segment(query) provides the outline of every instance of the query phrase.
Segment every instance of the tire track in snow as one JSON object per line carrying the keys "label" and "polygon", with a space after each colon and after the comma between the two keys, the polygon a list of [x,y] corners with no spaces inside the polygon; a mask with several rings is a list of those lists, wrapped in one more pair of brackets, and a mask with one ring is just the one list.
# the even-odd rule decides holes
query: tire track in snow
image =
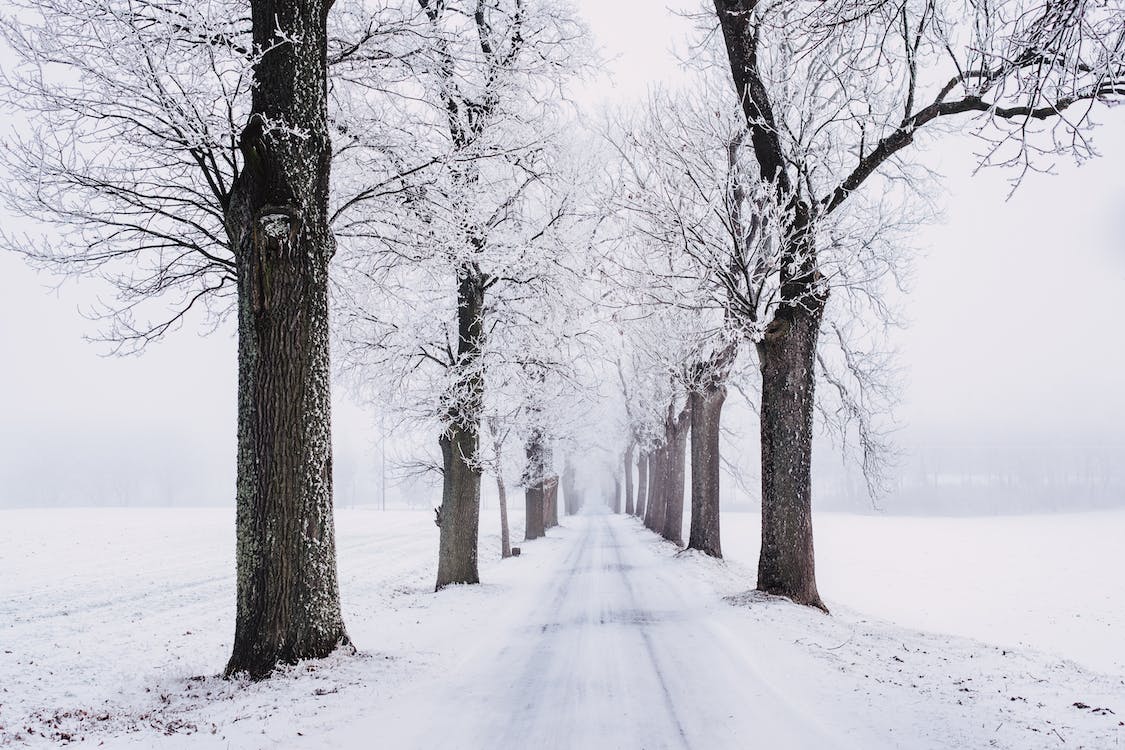
{"label": "tire track in snow", "polygon": [[[684,746],[689,747],[687,734],[678,712],[654,646],[651,633],[647,624],[642,623],[638,626],[649,657],[649,662],[660,686],[668,713]],[[628,592],[630,601],[636,608],[638,600],[636,592],[633,587],[628,572],[637,568],[625,563],[619,536],[614,526],[603,518],[604,527],[608,529],[613,543],[612,547],[618,564],[616,570],[624,587]],[[642,611],[638,608],[634,611]]]}

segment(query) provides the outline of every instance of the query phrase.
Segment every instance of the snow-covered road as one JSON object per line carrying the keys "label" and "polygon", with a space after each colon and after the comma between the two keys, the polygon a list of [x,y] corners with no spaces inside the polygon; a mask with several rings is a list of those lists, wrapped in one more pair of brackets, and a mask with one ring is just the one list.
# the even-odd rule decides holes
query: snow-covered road
{"label": "snow-covered road", "polygon": [[752,746],[766,748],[827,748],[845,746],[837,725],[829,732],[821,722],[831,717],[816,700],[817,687],[792,680],[801,670],[825,670],[776,643],[743,643],[728,623],[738,612],[649,550],[633,521],[600,509],[567,520],[569,538],[558,564],[546,569],[487,625],[487,631],[460,633],[469,656],[450,671],[416,687],[343,731],[350,735],[379,734],[393,747],[446,748],[731,748]]}
{"label": "snow-covered road", "polygon": [[[47,747],[80,740],[108,748],[233,748],[544,749],[907,748],[911,750],[978,748],[1111,748],[1125,745],[1125,680],[1112,636],[1121,625],[1115,597],[1107,603],[1097,585],[1058,604],[1050,597],[1021,608],[1016,596],[1027,566],[981,565],[980,555],[913,553],[899,544],[902,531],[978,531],[1012,558],[1054,548],[1033,545],[1046,524],[1040,519],[929,521],[840,517],[824,528],[828,580],[833,580],[832,616],[753,593],[749,520],[724,515],[724,523],[743,534],[731,538],[726,562],[681,551],[628,518],[594,507],[525,545],[521,557],[500,561],[498,535],[485,532],[481,546],[482,585],[432,590],[436,532],[430,512],[342,511],[338,523],[342,598],[346,624],[360,651],[296,665],[259,684],[218,678],[229,649],[233,595],[232,514],[224,509],[7,511],[0,518],[0,745]],[[879,611],[910,613],[909,601],[953,612],[957,601],[934,581],[959,571],[959,581],[1006,600],[1032,630],[1080,603],[1084,634],[1101,637],[1080,653],[1094,665],[1084,666],[1022,644],[990,619],[996,642],[918,631],[847,607],[862,594]],[[1049,519],[1052,529],[1069,523],[1077,539],[1119,539],[1125,515],[1074,515]],[[1072,581],[1097,583],[1104,572],[1095,557],[1067,554]],[[972,635],[979,624],[965,616],[960,627]],[[517,508],[512,530],[523,530]]]}

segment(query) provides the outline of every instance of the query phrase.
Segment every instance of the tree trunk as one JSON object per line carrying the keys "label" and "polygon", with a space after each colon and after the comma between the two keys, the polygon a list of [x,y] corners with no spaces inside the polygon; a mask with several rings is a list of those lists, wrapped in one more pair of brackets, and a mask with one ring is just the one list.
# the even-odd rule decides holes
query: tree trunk
{"label": "tree trunk", "polygon": [[666,445],[654,450],[649,459],[649,493],[648,506],[646,513],[645,525],[651,530],[658,533],[662,530],[664,521],[664,507],[668,482],[667,461],[668,455],[668,449]]}
{"label": "tree trunk", "polygon": [[451,584],[479,584],[478,553],[481,477],[478,452],[484,384],[479,362],[483,340],[485,278],[476,264],[469,262],[458,268],[457,277],[458,354],[455,367],[455,402],[448,417],[449,423],[439,441],[443,456],[443,479],[438,572],[435,591]]}
{"label": "tree trunk", "polygon": [[792,216],[787,220],[778,271],[780,276],[779,305],[762,341],[757,343],[762,380],[761,431],[762,469],[762,540],[757,587],[766,592],[786,596],[797,602],[824,608],[815,584],[811,513],[811,454],[816,345],[827,293],[818,267],[817,250],[811,226],[813,212],[793,184],[775,115],[757,62],[759,29],[753,2],[746,0],[713,0],[723,36],[737,95],[741,103],[761,178],[774,185],[778,204],[792,208]]}
{"label": "tree trunk", "polygon": [[443,456],[443,489],[440,530],[438,574],[435,591],[451,584],[479,584],[478,547],[480,493],[481,473],[474,464],[478,446],[478,435],[455,424],[439,440]]}
{"label": "tree trunk", "polygon": [[525,448],[527,463],[524,476],[525,494],[525,540],[533,540],[545,536],[546,502],[543,472],[544,464],[542,438],[538,430],[533,430]]}
{"label": "tree trunk", "polygon": [[664,503],[663,522],[658,528],[662,536],[667,540],[682,546],[682,533],[686,464],[686,446],[690,421],[690,400],[676,419],[669,422],[666,430],[668,442],[667,477],[667,484]]}
{"label": "tree trunk", "polygon": [[643,519],[646,514],[648,491],[649,455],[646,451],[641,451],[637,458],[637,469],[638,481],[637,496],[635,510],[635,515],[639,518]]}
{"label": "tree trunk", "polygon": [[496,477],[499,504],[500,508],[501,536],[501,544],[502,560],[511,556],[511,550],[506,489],[500,472],[498,471]]}
{"label": "tree trunk", "polygon": [[545,529],[556,527],[559,525],[558,505],[559,483],[559,478],[556,476],[550,476],[544,482],[544,502],[545,506],[544,517],[544,525]]}
{"label": "tree trunk", "polygon": [[720,537],[720,439],[721,415],[726,396],[726,386],[719,385],[691,392],[691,474],[692,480],[691,495],[692,511],[688,547],[718,558],[722,557]]}
{"label": "tree trunk", "polygon": [[624,511],[626,515],[634,515],[635,511],[634,489],[633,478],[633,466],[634,444],[630,443],[627,449],[624,459],[625,493],[625,507]]}
{"label": "tree trunk", "polygon": [[326,106],[326,5],[323,0],[256,0],[251,4],[253,39],[259,49],[273,48],[279,34],[301,42],[284,44],[263,55],[255,67],[250,121],[240,138],[245,166],[233,188],[227,219],[236,251],[238,297],[237,607],[233,648],[225,675],[245,673],[256,679],[267,677],[278,664],[325,656],[348,640],[340,612],[333,517],[329,367],[328,266],[335,247],[326,216],[331,155]]}
{"label": "tree trunk", "polygon": [[612,510],[614,514],[620,514],[622,510],[622,481],[620,475],[615,475],[615,489],[613,506]]}
{"label": "tree trunk", "polygon": [[768,327],[766,336],[758,345],[762,382],[761,427],[762,475],[762,541],[758,572],[758,588],[764,592],[788,597],[796,602],[825,609],[816,588],[811,507],[811,463],[816,347],[823,306],[822,302],[812,311],[800,306],[789,307]]}

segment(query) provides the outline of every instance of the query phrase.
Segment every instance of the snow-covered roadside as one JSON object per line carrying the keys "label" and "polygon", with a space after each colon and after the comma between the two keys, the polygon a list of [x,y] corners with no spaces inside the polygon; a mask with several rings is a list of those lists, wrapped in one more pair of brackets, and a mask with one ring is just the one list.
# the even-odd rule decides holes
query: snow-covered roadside
{"label": "snow-covered roadside", "polygon": [[[233,512],[219,509],[72,509],[0,512],[0,745],[17,740],[46,744],[92,738],[149,746],[159,737],[171,746],[211,736],[216,747],[256,746],[306,735],[337,707],[353,713],[355,705],[379,701],[433,661],[445,632],[443,611],[431,608],[436,534],[431,512],[338,511],[339,562],[345,622],[360,652],[356,658],[342,653],[324,661],[300,665],[263,684],[241,685],[216,678],[228,657],[233,626]],[[491,579],[498,564],[498,536],[486,534],[482,540],[482,570]],[[444,606],[463,598],[463,616],[469,616],[495,588],[484,587],[466,599],[453,592],[441,598]]]}
{"label": "snow-covered roadside", "polygon": [[[839,693],[832,698],[881,729],[890,747],[912,748],[1087,748],[1097,750],[1125,745],[1125,672],[1100,673],[1053,655],[1028,649],[1014,650],[956,636],[925,633],[872,617],[830,599],[831,616],[747,590],[746,582],[754,580],[752,568],[738,561],[721,561],[677,549],[643,529],[637,529],[655,554],[664,556],[743,613],[742,635],[747,639],[796,645],[852,686],[849,694]],[[882,595],[893,599],[899,592],[883,585]]]}
{"label": "snow-covered roadside", "polygon": [[[819,513],[814,516],[819,591],[834,611],[846,608],[921,631],[952,634],[1016,649],[1033,649],[1076,661],[1092,671],[1125,674],[1125,586],[1119,579],[1125,567],[1125,511],[959,518],[928,518]],[[747,513],[724,513],[722,519],[724,557],[749,567],[748,584],[754,582],[760,536],[760,516]]]}
{"label": "snow-covered roadside", "polygon": [[[939,608],[944,595],[925,555],[905,555],[876,579],[870,567],[833,560],[834,533],[820,525],[821,580],[834,614],[830,617],[745,592],[753,574],[744,549],[726,538],[727,562],[680,553],[627,518],[604,518],[614,534],[583,535],[590,518],[568,519],[546,539],[525,545],[523,557],[499,563],[496,534],[487,534],[482,545],[482,585],[431,592],[436,536],[430,513],[342,511],[338,515],[342,596],[346,621],[361,653],[300,665],[265,683],[244,685],[217,679],[229,649],[233,603],[232,519],[229,510],[68,510],[0,512],[0,741],[53,746],[69,737],[112,747],[371,747],[374,732],[393,729],[404,743],[421,721],[436,722],[439,736],[461,725],[483,734],[517,715],[529,736],[562,726],[585,704],[592,722],[576,734],[548,733],[544,746],[571,747],[579,735],[589,747],[636,747],[628,738],[663,737],[645,747],[683,747],[685,737],[706,737],[710,747],[743,747],[737,736],[762,726],[760,712],[809,720],[808,743],[778,747],[823,747],[819,731],[857,747],[952,748],[1115,747],[1125,739],[1125,670],[1089,670],[1033,650],[1000,648],[960,637],[926,634],[861,613],[841,592],[863,589],[876,608],[904,608],[912,595],[895,587],[895,580],[923,580]],[[849,559],[877,561],[895,551],[917,519],[876,519],[854,516],[837,518],[839,536],[868,546]],[[540,702],[518,690],[514,665],[545,657],[551,678],[526,682],[535,693],[561,679],[567,690]],[[1018,560],[1028,539],[1011,518],[996,553]],[[669,696],[681,715],[679,731],[659,732]],[[1090,523],[1090,539],[1109,523],[1104,517],[1066,516],[1057,525]],[[436,705],[466,683],[476,685],[462,705]],[[543,640],[553,621],[565,625],[558,640]],[[576,570],[568,598],[559,572]],[[723,519],[728,533],[755,519]],[[994,538],[993,518],[982,521],[981,538]],[[581,695],[572,706],[559,705],[563,693]],[[1018,573],[1001,565],[992,582]],[[851,570],[855,580],[833,579],[837,569]],[[956,576],[967,563],[955,558],[948,569]],[[1029,610],[1031,616],[1051,610],[1049,601]],[[652,680],[646,658],[663,667]],[[1017,580],[996,592],[1022,592]],[[617,734],[595,733],[593,727],[609,725]],[[558,613],[542,597],[559,596]],[[732,704],[727,715],[700,720]],[[485,529],[496,526],[486,509]]]}

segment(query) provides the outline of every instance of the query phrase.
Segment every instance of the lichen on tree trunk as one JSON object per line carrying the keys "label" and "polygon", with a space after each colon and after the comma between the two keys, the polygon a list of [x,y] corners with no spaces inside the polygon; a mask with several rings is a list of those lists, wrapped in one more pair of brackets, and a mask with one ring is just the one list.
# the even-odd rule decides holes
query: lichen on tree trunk
{"label": "lichen on tree trunk", "polygon": [[[251,116],[239,143],[246,164],[233,187],[226,219],[236,258],[238,281],[237,607],[233,650],[224,674],[247,674],[256,679],[268,676],[278,664],[325,656],[348,641],[340,610],[334,533],[331,460],[328,307],[328,266],[335,247],[326,216],[331,152],[327,122],[326,4],[320,0],[255,0],[251,5],[254,43],[267,51],[255,66]],[[274,46],[279,32],[295,42]]]}

